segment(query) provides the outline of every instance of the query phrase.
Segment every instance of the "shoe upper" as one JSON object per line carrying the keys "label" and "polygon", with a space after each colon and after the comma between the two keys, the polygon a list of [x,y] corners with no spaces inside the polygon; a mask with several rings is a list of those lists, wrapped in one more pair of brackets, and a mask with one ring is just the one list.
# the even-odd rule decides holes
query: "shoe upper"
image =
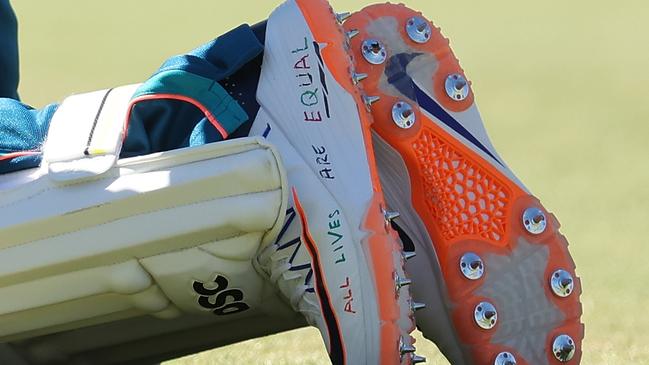
{"label": "shoe upper", "polygon": [[263,136],[280,150],[293,193],[287,213],[286,223],[275,243],[266,247],[257,260],[261,270],[265,271],[295,309],[303,313],[309,322],[320,329],[333,362],[353,364],[389,364],[409,361],[400,354],[399,343],[411,344],[408,334],[413,328],[408,289],[395,286],[395,279],[404,277],[402,252],[395,233],[391,231],[384,215],[385,209],[375,166],[367,115],[360,93],[351,81],[351,63],[345,47],[347,41],[331,9],[325,1],[288,1],[276,10],[267,21],[264,58],[257,96],[261,108],[250,133]]}

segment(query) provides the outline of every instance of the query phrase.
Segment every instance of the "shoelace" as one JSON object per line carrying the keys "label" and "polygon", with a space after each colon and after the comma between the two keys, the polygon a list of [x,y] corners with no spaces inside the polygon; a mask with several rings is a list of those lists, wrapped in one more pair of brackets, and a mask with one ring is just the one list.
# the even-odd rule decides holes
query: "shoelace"
{"label": "shoelace", "polygon": [[[293,208],[289,208],[286,213],[286,219],[275,243],[267,247],[259,256],[259,261],[263,263],[270,263],[270,278],[271,282],[276,283],[281,279],[289,283],[292,290],[289,300],[292,307],[304,314],[319,315],[316,302],[307,299],[305,293],[315,293],[312,283],[313,277],[313,271],[310,262],[295,264],[294,263],[303,245],[299,236],[292,239],[284,243],[280,243],[285,237],[286,233],[296,218],[296,213]],[[302,280],[304,270],[308,270],[302,282],[297,282]]]}

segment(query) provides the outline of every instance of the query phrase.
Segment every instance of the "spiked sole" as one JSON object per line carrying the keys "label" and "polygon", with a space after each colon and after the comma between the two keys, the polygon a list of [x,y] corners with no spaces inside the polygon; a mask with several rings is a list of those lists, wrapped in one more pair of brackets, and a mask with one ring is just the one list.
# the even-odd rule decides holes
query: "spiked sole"
{"label": "spiked sole", "polygon": [[[404,167],[381,171],[384,163],[377,152],[384,187],[400,178],[406,179],[405,198],[405,217],[396,220],[404,223],[409,234],[417,235],[415,226],[422,226],[417,249],[428,253],[410,273],[414,276],[435,276],[437,281],[426,288],[421,279],[414,284],[415,294],[426,298],[429,306],[440,310],[422,311],[417,320],[425,336],[438,343],[453,364],[538,364],[579,363],[584,329],[580,321],[582,311],[580,302],[581,286],[564,237],[559,233],[559,223],[518,181],[489,146],[471,134],[477,127],[461,123],[466,116],[475,124],[477,114],[472,90],[442,33],[419,14],[401,5],[381,4],[368,7],[353,15],[344,25],[345,29],[359,34],[349,43],[355,58],[357,72],[367,75],[360,83],[367,94],[381,97],[370,104],[374,120],[375,141]],[[391,208],[403,203],[391,201],[386,191]],[[431,319],[436,314],[442,314],[445,319]]]}

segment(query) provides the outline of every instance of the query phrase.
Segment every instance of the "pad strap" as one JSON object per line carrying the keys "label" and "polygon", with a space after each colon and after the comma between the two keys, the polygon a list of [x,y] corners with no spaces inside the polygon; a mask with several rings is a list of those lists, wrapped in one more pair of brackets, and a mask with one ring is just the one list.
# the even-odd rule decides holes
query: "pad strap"
{"label": "pad strap", "polygon": [[110,89],[70,96],[64,100],[54,115],[49,128],[48,137],[43,149],[43,159],[47,164],[51,179],[64,182],[85,179],[103,174],[113,167],[118,159],[126,132],[129,101],[140,84],[136,84]]}

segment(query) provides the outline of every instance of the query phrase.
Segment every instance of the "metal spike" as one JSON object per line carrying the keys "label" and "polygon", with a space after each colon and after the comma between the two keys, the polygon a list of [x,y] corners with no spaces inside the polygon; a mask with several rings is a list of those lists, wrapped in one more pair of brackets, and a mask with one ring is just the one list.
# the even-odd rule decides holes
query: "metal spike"
{"label": "metal spike", "polygon": [[400,213],[396,211],[385,211],[384,214],[385,219],[389,221],[391,221],[395,219],[400,216]]}
{"label": "metal spike", "polygon": [[576,347],[574,341],[570,336],[564,334],[557,336],[553,342],[553,353],[556,359],[562,362],[567,362],[571,360],[574,356]]}
{"label": "metal spike", "polygon": [[404,101],[398,101],[393,105],[392,112],[392,117],[393,121],[399,128],[404,129],[408,129],[412,127],[415,123],[417,118],[413,108],[410,104]]}
{"label": "metal spike", "polygon": [[425,357],[414,354],[411,357],[411,363],[414,364],[423,363],[427,361]]}
{"label": "metal spike", "polygon": [[445,82],[445,89],[448,97],[457,102],[465,100],[469,95],[470,88],[467,80],[462,75],[457,73],[453,73],[448,76]]}
{"label": "metal spike", "polygon": [[363,95],[363,100],[367,107],[370,108],[371,108],[372,104],[373,104],[379,100],[380,100],[380,97],[378,96],[369,96],[365,95],[364,97]]}
{"label": "metal spike", "polygon": [[355,83],[353,84],[357,84],[368,77],[368,75],[364,73],[353,73],[352,76],[352,81]]}
{"label": "metal spike", "polygon": [[403,256],[405,260],[409,260],[416,256],[416,252],[412,251],[407,251],[403,253]]}
{"label": "metal spike", "polygon": [[411,304],[411,308],[413,312],[415,312],[422,309],[426,308],[426,304],[424,303],[412,302]]}
{"label": "metal spike", "polygon": [[545,213],[541,209],[534,207],[528,207],[523,213],[522,221],[524,226],[529,233],[536,235],[543,233],[545,231],[547,224]]}
{"label": "metal spike", "polygon": [[496,309],[492,303],[486,302],[481,302],[476,305],[474,312],[474,319],[478,326],[483,329],[488,330],[493,329],[496,325],[498,317]]}
{"label": "metal spike", "polygon": [[516,359],[514,355],[508,352],[502,352],[497,355],[497,356],[494,362],[494,365],[515,365],[517,364]]}
{"label": "metal spike", "polygon": [[351,17],[352,14],[349,12],[343,12],[339,13],[336,13],[335,18],[336,16],[336,19],[339,24],[343,24],[345,20],[346,20]]}
{"label": "metal spike", "polygon": [[478,280],[483,276],[484,272],[484,265],[482,259],[476,254],[472,252],[466,252],[460,259],[460,269],[462,273],[467,279],[472,280]]}
{"label": "metal spike", "polygon": [[412,282],[410,279],[406,278],[402,278],[398,276],[397,276],[395,281],[397,289],[399,289],[405,286],[407,286],[411,284]]}
{"label": "metal spike", "polygon": [[346,32],[346,34],[347,38],[351,40],[353,38],[359,34],[361,32],[357,29],[353,29],[351,30]]}
{"label": "metal spike", "polygon": [[413,353],[417,350],[416,349],[414,346],[406,344],[402,344],[400,347],[400,351],[401,355],[404,355],[409,353]]}
{"label": "metal spike", "polygon": [[376,39],[367,39],[362,42],[361,47],[361,52],[365,60],[369,63],[374,65],[378,65],[382,64],[386,61],[388,56],[386,47],[382,42]]}
{"label": "metal spike", "polygon": [[428,21],[421,17],[417,16],[409,19],[406,24],[406,31],[410,39],[415,42],[421,44],[425,43],[429,41],[432,33],[431,27]]}
{"label": "metal spike", "polygon": [[562,269],[560,269],[555,271],[552,275],[550,280],[550,284],[551,288],[555,295],[559,297],[565,298],[572,294],[574,287],[574,281],[572,275],[568,272]]}

